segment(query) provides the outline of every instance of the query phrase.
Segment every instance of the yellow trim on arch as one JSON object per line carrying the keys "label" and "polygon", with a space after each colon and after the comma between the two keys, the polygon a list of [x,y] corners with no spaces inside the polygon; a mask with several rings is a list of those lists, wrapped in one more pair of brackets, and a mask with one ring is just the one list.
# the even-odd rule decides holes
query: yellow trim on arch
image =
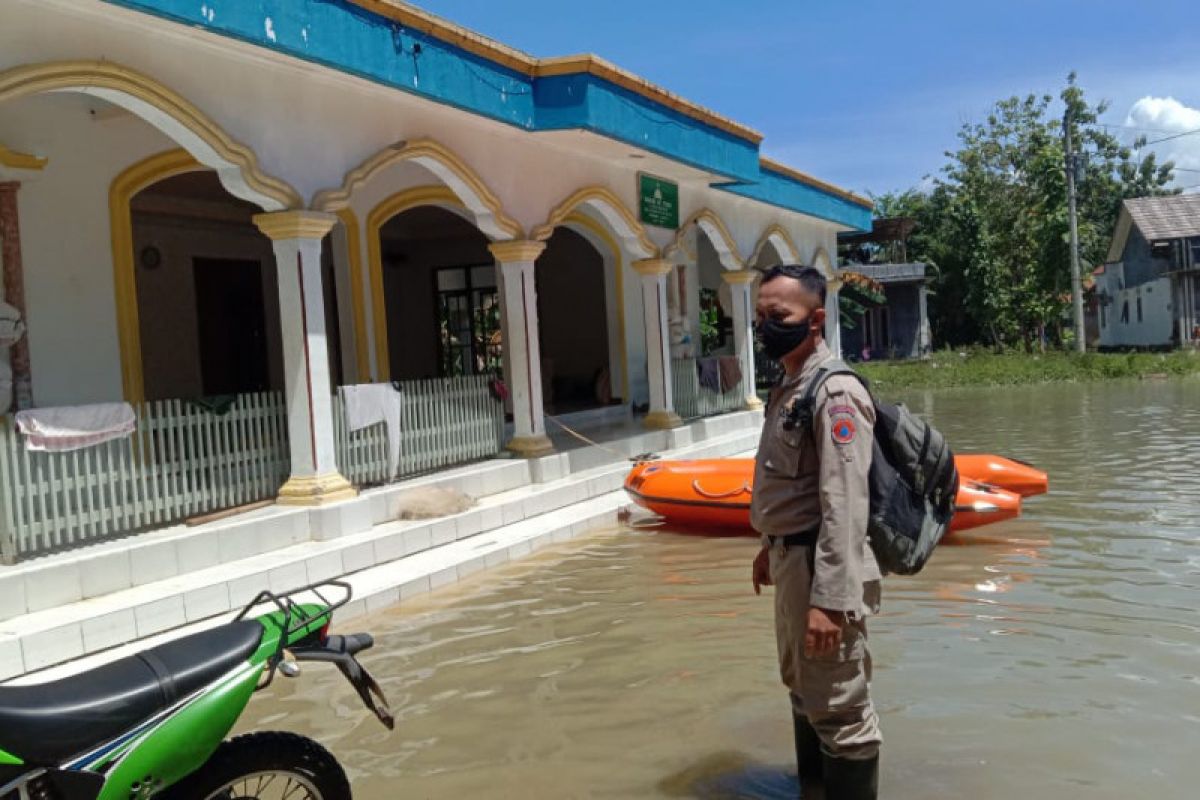
{"label": "yellow trim on arch", "polygon": [[606,187],[597,185],[583,188],[571,194],[554,208],[545,222],[531,231],[530,240],[545,241],[549,239],[554,229],[581,206],[590,202],[599,202],[609,207],[623,219],[635,235],[646,256],[658,255],[658,249],[649,238],[643,225],[614,192]]}
{"label": "yellow trim on arch", "polygon": [[32,95],[56,91],[77,91],[111,98],[113,94],[133,99],[151,106],[169,117],[199,139],[224,166],[235,168],[245,186],[263,201],[258,203],[266,210],[301,209],[303,201],[298,192],[286,182],[266,174],[261,168],[254,151],[230,137],[216,122],[184,97],[146,75],[112,62],[79,60],[19,66],[0,72],[0,103]]}
{"label": "yellow trim on arch", "polygon": [[381,229],[391,218],[413,208],[430,205],[455,208],[466,212],[466,207],[455,193],[445,185],[424,185],[404,190],[385,199],[373,208],[368,215],[365,229],[370,275],[377,375],[375,379],[381,382],[390,381],[390,363],[380,235]]}
{"label": "yellow trim on arch", "polygon": [[[495,227],[512,239],[521,239],[523,232],[521,225],[505,213],[499,199],[469,165],[449,149],[432,139],[425,138],[395,143],[371,156],[346,174],[340,187],[322,190],[313,196],[312,208],[327,211],[337,211],[348,206],[354,192],[390,166],[410,160],[425,159],[436,161],[470,189],[487,210]],[[458,197],[459,204],[466,207],[465,201]]]}
{"label": "yellow trim on arch", "polygon": [[352,298],[353,320],[357,374],[360,382],[367,382],[369,375],[369,347],[366,328],[362,254],[361,247],[361,235],[358,218],[352,209],[348,207],[335,212],[345,229],[346,234],[348,262]]}
{"label": "yellow trim on arch", "polygon": [[[693,225],[700,227],[700,222],[705,222],[713,226],[736,264],[735,269],[743,269],[746,263],[739,254],[736,242],[722,219],[713,210],[706,208],[702,208],[691,215],[679,227],[672,242],[663,252],[668,255],[677,252],[688,252],[684,244],[684,237],[689,227]],[[714,246],[718,243],[713,241]]]}
{"label": "yellow trim on arch", "polygon": [[12,150],[0,143],[0,166],[16,169],[41,171],[48,162],[47,158]]}
{"label": "yellow trim on arch", "polygon": [[[777,222],[767,227],[760,236],[751,257],[746,264],[756,268],[764,249],[769,242],[777,252],[783,263],[794,263],[800,260],[799,250],[786,230]],[[792,252],[786,254],[780,253],[770,239],[777,235]]]}
{"label": "yellow trim on arch", "polygon": [[147,158],[134,164],[119,174],[110,185],[109,204],[113,273],[123,390],[125,400],[132,403],[143,402],[145,395],[133,239],[132,219],[130,202],[137,193],[157,182],[176,175],[207,169],[184,149],[173,149]]}
{"label": "yellow trim on arch", "polygon": [[622,250],[606,228],[594,220],[581,213],[575,212],[564,218],[563,224],[574,224],[586,229],[601,239],[610,250],[615,260],[615,287],[618,323],[618,334],[623,382],[622,386],[626,402],[630,401],[630,381],[625,323],[625,305],[623,272],[624,268],[624,259]]}
{"label": "yellow trim on arch", "polygon": [[821,246],[816,249],[812,258],[811,266],[817,267],[825,276],[829,280],[833,280],[839,278],[839,273],[829,256],[828,252],[824,246]]}

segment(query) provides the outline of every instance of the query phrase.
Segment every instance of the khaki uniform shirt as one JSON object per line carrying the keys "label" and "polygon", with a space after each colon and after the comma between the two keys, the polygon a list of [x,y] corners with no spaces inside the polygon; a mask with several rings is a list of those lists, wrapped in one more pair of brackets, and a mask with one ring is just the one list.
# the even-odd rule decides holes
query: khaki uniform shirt
{"label": "khaki uniform shirt", "polygon": [[869,508],[868,474],[872,456],[874,407],[869,393],[854,376],[840,375],[829,377],[815,398],[812,428],[805,428],[800,422],[788,429],[784,424],[793,405],[799,402],[819,367],[833,357],[823,340],[800,370],[772,391],[757,455],[750,518],[755,529],[764,535],[779,536],[819,529],[814,558],[810,605],[857,615],[878,611],[880,572],[866,537]]}

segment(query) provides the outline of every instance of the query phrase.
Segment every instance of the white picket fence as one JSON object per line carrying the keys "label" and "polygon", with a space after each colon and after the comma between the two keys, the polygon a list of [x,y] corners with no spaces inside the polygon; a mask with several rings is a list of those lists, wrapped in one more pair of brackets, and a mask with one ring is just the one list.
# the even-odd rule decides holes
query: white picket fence
{"label": "white picket fence", "polygon": [[151,402],[137,406],[138,428],[132,437],[68,453],[28,452],[11,416],[0,419],[0,559],[10,563],[19,557],[176,522],[194,516],[274,497],[288,474],[289,462],[284,401],[280,393],[240,395],[225,414],[218,415],[178,400]]}
{"label": "white picket fence", "polygon": [[696,359],[672,359],[672,383],[675,412],[685,419],[692,419],[720,414],[741,409],[746,403],[745,376],[736,386],[721,393],[715,393],[700,386]]}
{"label": "white picket fence", "polygon": [[[487,375],[407,381],[398,383],[402,406],[398,477],[414,475],[453,465],[487,458],[501,452],[504,442],[504,405],[492,397]],[[358,487],[389,482],[386,427],[380,423],[352,433],[347,432],[340,394],[334,401],[334,419],[338,464],[343,474]]]}
{"label": "white picket fence", "polygon": [[[68,453],[28,452],[11,416],[0,417],[0,562],[11,563],[18,558],[180,522],[187,518],[276,497],[290,470],[285,401],[281,393],[240,395],[227,412],[219,415],[176,399],[137,405],[138,428],[130,438]],[[386,430],[382,424],[348,434],[340,397],[334,397],[333,409],[338,466],[356,486],[378,485],[402,477],[490,457],[502,450],[504,433],[503,404],[491,397],[486,376],[400,383],[402,402],[400,457],[397,475],[389,476]]]}

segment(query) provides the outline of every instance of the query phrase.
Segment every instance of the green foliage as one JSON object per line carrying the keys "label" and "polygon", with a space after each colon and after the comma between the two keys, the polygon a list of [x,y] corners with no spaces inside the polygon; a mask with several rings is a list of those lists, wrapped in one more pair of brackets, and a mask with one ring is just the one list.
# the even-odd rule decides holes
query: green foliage
{"label": "green foliage", "polygon": [[964,350],[940,350],[927,360],[902,362],[873,362],[855,366],[883,394],[894,389],[1024,385],[1057,382],[1087,382],[1110,379],[1167,376],[1200,376],[1200,353],[1191,350],[1171,353],[1126,353],[1114,354],[1056,352],[1034,355],[1013,351],[998,353],[991,349],[977,347]]}
{"label": "green foliage", "polygon": [[878,215],[915,217],[919,226],[908,242],[909,260],[928,262],[936,269],[929,304],[935,340],[953,345],[987,343],[999,349],[1021,345],[1028,351],[1046,339],[1063,342],[1061,323],[1069,306],[1070,268],[1064,145],[1058,107],[1068,108],[1076,151],[1086,154],[1077,190],[1081,259],[1085,272],[1103,261],[1123,198],[1171,193],[1172,163],[1158,164],[1153,154],[1138,156],[1096,123],[1107,104],[1088,104],[1072,73],[1056,104],[1050,95],[1013,97],[997,102],[983,122],[964,124],[958,134],[959,146],[928,191],[912,190],[875,197]]}
{"label": "green foliage", "polygon": [[864,285],[846,283],[838,294],[840,323],[843,328],[853,330],[860,324],[863,316],[869,308],[881,305],[887,301],[883,293]]}
{"label": "green foliage", "polygon": [[701,342],[701,355],[708,355],[718,349],[722,342],[721,330],[722,320],[722,314],[717,291],[703,288],[700,291],[700,320]]}

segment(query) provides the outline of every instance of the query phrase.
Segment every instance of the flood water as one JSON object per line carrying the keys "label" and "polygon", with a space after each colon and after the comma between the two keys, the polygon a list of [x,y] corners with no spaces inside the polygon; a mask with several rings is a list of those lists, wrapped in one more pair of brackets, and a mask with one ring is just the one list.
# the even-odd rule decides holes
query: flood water
{"label": "flood water", "polygon": [[[930,413],[960,452],[996,452],[1032,461],[1051,473],[1051,494],[1027,502],[1024,518],[963,535],[962,544],[942,547],[921,576],[886,580],[883,614],[872,622],[876,697],[883,724],[882,796],[889,798],[1193,798],[1200,789],[1200,381],[917,393],[906,398],[917,411]],[[625,529],[597,532],[354,625],[375,633],[378,644],[364,659],[388,692],[399,722],[391,734],[366,714],[339,674],[315,667],[257,697],[240,727],[290,729],[316,736],[344,762],[358,798],[534,798],[793,797],[789,705],[776,673],[770,597],[754,597],[749,578],[755,541]]]}

